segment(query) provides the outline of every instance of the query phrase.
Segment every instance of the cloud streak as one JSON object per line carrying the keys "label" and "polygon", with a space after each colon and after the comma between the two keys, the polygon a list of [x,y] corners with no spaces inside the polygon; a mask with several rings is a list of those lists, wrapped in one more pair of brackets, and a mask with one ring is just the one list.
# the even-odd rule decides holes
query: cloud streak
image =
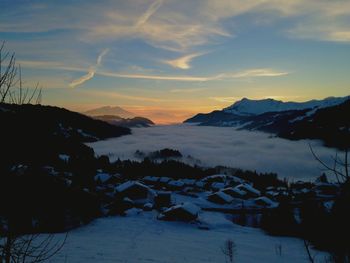
{"label": "cloud streak", "polygon": [[162,0],[156,0],[148,9],[138,20],[135,26],[138,28],[142,26],[147,23],[147,22],[154,13],[159,9],[163,2]]}
{"label": "cloud streak", "polygon": [[[71,88],[82,84],[86,81],[92,78],[97,74],[102,76],[118,78],[136,79],[155,80],[171,81],[194,82],[203,82],[219,80],[226,79],[242,79],[246,78],[269,77],[279,77],[289,75],[290,73],[286,71],[281,71],[268,68],[251,69],[239,71],[232,73],[220,73],[215,75],[207,76],[176,75],[159,75],[143,74],[139,74],[120,72],[114,72],[104,71],[98,70],[103,57],[108,51],[104,50],[98,57],[97,61],[96,66],[90,68],[87,74],[71,82]],[[63,65],[57,62],[43,61],[20,61],[21,65],[25,67],[33,68],[56,69],[79,72],[87,71],[83,68],[79,67],[71,67]],[[172,93],[173,92],[180,92],[180,89],[173,89]]]}
{"label": "cloud streak", "polygon": [[170,60],[163,60],[162,62],[165,64],[167,64],[175,68],[183,69],[187,69],[191,68],[190,62],[195,58],[204,54],[205,53],[193,53],[195,54],[191,54],[180,57],[176,59]]}
{"label": "cloud streak", "polygon": [[108,49],[104,49],[98,56],[96,61],[96,65],[90,68],[87,74],[82,76],[79,78],[72,81],[69,85],[69,87],[74,88],[80,85],[93,78],[95,75],[97,68],[101,65],[103,57],[107,54],[109,50]]}

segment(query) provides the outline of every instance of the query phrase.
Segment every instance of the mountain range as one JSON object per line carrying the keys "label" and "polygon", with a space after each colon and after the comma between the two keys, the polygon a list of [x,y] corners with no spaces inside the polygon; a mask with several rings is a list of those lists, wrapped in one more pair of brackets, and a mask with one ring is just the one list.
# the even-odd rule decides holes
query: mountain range
{"label": "mountain range", "polygon": [[123,118],[131,118],[136,117],[134,113],[128,111],[118,106],[104,106],[102,107],[101,107],[93,109],[83,112],[82,113],[89,116],[95,116],[112,115],[117,116]]}
{"label": "mountain range", "polygon": [[235,127],[239,129],[264,131],[275,134],[280,137],[291,139],[320,139],[328,146],[333,146],[341,148],[350,146],[350,117],[350,96],[344,97],[331,97],[321,100],[312,100],[305,102],[284,102],[272,99],[252,100],[245,98],[224,109],[214,111],[210,113],[200,113],[191,118],[186,120],[185,123],[195,123],[202,126],[212,126]]}
{"label": "mountain range", "polygon": [[97,108],[93,109],[83,112],[83,114],[91,117],[95,119],[104,121],[115,126],[128,127],[128,128],[139,127],[149,127],[155,124],[154,122],[148,118],[137,116],[133,113],[126,110],[118,106],[104,106]]}

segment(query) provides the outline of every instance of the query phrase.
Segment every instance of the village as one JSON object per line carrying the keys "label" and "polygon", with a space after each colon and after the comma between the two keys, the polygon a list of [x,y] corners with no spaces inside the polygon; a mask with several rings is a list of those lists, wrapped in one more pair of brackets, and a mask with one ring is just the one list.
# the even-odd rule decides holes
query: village
{"label": "village", "polygon": [[[94,178],[96,182],[96,191],[100,198],[104,198],[103,215],[123,215],[130,209],[136,209],[140,212],[154,210],[159,212],[157,219],[175,221],[196,221],[201,211],[214,211],[233,215],[233,220],[243,213],[253,216],[257,221],[264,211],[276,209],[281,202],[289,202],[297,208],[302,201],[312,200],[324,205],[329,210],[332,206],[335,197],[339,194],[340,188],[338,184],[328,182],[324,176],[313,183],[300,181],[284,186],[269,186],[263,189],[257,189],[253,183],[233,175],[221,174],[215,174],[197,180],[184,178],[176,180],[165,176],[146,176],[138,180],[125,180],[122,175],[105,173],[100,169]],[[257,224],[247,223],[247,225],[256,226]],[[200,228],[204,226],[198,221]]]}

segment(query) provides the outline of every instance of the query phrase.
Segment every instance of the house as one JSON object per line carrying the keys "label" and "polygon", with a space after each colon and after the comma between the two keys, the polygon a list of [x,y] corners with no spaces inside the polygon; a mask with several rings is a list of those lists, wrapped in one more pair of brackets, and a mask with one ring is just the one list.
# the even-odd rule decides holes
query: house
{"label": "house", "polygon": [[104,173],[100,172],[99,174],[98,172],[94,178],[94,180],[99,184],[105,184],[103,185],[111,184],[113,185],[118,183],[120,180],[120,175],[118,174],[113,175],[106,173]]}
{"label": "house", "polygon": [[226,184],[222,182],[213,182],[211,185],[211,189],[215,190],[213,191],[218,191],[226,187]]}
{"label": "house", "polygon": [[257,205],[264,207],[275,207],[279,204],[278,203],[273,201],[267,197],[265,196],[261,196],[263,197],[259,197],[255,199],[254,198],[254,203]]}
{"label": "house", "polygon": [[189,202],[173,206],[161,213],[158,217],[158,219],[162,220],[177,221],[191,221],[197,219],[200,211],[199,207]]}
{"label": "house", "polygon": [[159,191],[155,197],[154,198],[154,207],[158,209],[164,207],[168,207],[170,206],[172,202],[171,193],[170,191]]}
{"label": "house", "polygon": [[221,191],[219,191],[209,195],[207,198],[208,201],[219,204],[230,204],[233,200],[233,198],[229,195]]}
{"label": "house", "polygon": [[194,179],[182,179],[182,182],[187,186],[194,186],[196,184],[196,180]]}
{"label": "house", "polygon": [[247,194],[248,193],[243,190],[241,190],[237,188],[227,187],[229,188],[225,188],[220,191],[225,192],[223,193],[227,194],[234,198],[239,198],[243,199],[246,198]]}
{"label": "house", "polygon": [[222,182],[222,183],[226,181],[227,176],[224,174],[217,174],[213,175],[206,177],[203,179],[201,180],[208,183],[217,182]]}
{"label": "house", "polygon": [[170,178],[168,177],[160,177],[159,182],[162,184],[166,184],[173,179]]}
{"label": "house", "polygon": [[316,183],[316,184],[312,189],[317,195],[326,196],[334,196],[338,194],[340,190],[338,185],[330,183],[323,183],[319,182],[321,183]]}
{"label": "house", "polygon": [[205,187],[205,182],[201,181],[196,181],[195,183],[195,187],[200,188],[201,188],[201,189]]}
{"label": "house", "polygon": [[248,198],[255,198],[260,196],[261,194],[261,192],[260,191],[256,189],[252,186],[248,184],[241,184],[237,186],[234,188],[241,190],[241,191],[245,191],[247,193],[246,196]]}
{"label": "house", "polygon": [[179,180],[171,180],[167,185],[169,189],[175,190],[179,190],[183,189],[185,185],[184,182],[183,182]]}
{"label": "house", "polygon": [[115,188],[116,197],[126,197],[134,201],[136,200],[153,198],[154,194],[153,190],[151,189],[147,186],[137,181],[128,181],[116,187]]}
{"label": "house", "polygon": [[151,176],[147,176],[145,177],[144,177],[142,181],[146,183],[147,184],[155,184],[159,182],[159,177]]}

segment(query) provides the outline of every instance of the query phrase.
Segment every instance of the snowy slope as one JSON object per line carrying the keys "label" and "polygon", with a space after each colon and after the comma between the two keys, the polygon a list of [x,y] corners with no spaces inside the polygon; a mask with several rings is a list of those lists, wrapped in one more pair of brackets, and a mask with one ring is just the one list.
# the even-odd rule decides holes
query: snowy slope
{"label": "snowy slope", "polygon": [[[49,262],[73,262],[96,263],[118,262],[131,263],[140,262],[169,263],[181,263],[226,262],[222,249],[224,242],[228,239],[232,239],[236,245],[236,257],[234,262],[249,263],[259,263],[263,262],[276,263],[308,262],[302,239],[268,236],[260,230],[236,225],[229,221],[223,213],[205,212],[200,213],[201,220],[211,226],[211,230],[200,230],[196,225],[178,222],[168,222],[156,220],[154,212],[141,212],[141,214],[132,214],[125,217],[113,217],[97,219],[89,225],[72,231],[68,234],[68,239],[63,249]],[[312,251],[316,256],[316,262],[323,262],[325,253]],[[281,255],[277,252],[281,246]]]}
{"label": "snowy slope", "polygon": [[292,110],[298,110],[318,108],[322,108],[334,106],[342,103],[346,101],[350,96],[345,97],[332,97],[326,98],[322,100],[313,100],[305,102],[285,102],[272,99],[252,100],[245,98],[241,100],[236,102],[232,105],[228,107],[223,110],[225,112],[243,116],[250,115],[257,115],[262,114],[268,112],[278,112]]}

